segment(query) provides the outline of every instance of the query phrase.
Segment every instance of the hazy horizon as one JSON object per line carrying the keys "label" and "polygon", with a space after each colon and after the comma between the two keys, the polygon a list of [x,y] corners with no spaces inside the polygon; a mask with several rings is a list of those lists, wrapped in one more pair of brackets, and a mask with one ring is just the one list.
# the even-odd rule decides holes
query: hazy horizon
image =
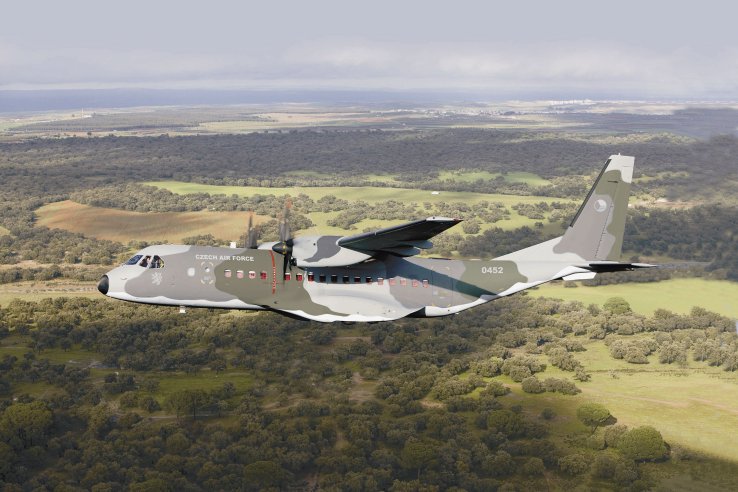
{"label": "hazy horizon", "polygon": [[665,2],[619,2],[615,8],[578,0],[552,3],[520,2],[513,5],[464,0],[451,5],[432,6],[418,1],[395,3],[383,0],[364,5],[329,0],[272,4],[219,1],[205,7],[202,3],[163,1],[152,3],[134,0],[123,5],[80,0],[69,3],[13,3],[8,5],[0,22],[0,90],[124,89],[133,90],[334,91],[499,94],[501,98],[714,99],[738,99],[738,35],[733,28],[734,8],[729,3],[708,1],[686,10]]}

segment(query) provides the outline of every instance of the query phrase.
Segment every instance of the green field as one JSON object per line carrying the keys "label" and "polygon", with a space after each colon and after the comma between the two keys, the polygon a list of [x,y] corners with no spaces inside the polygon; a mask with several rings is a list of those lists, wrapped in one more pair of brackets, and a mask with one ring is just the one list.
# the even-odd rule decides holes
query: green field
{"label": "green field", "polygon": [[738,461],[738,451],[732,431],[738,427],[738,412],[734,403],[738,400],[738,375],[704,363],[690,361],[687,369],[674,364],[660,364],[656,355],[649,356],[649,365],[637,365],[613,359],[604,343],[599,341],[585,344],[587,351],[576,356],[592,374],[592,382],[579,384],[583,397],[604,404],[620,422],[629,426],[640,425],[652,425],[661,431],[667,441],[676,442],[693,449]]}
{"label": "green field", "polygon": [[154,379],[158,379],[160,383],[156,396],[162,400],[174,392],[190,389],[196,389],[211,390],[221,387],[224,383],[229,382],[233,383],[238,394],[242,393],[252,385],[254,379],[249,374],[239,370],[228,370],[219,374],[209,371],[202,371],[196,374],[146,372],[147,377]]}
{"label": "green field", "polygon": [[439,180],[450,180],[458,182],[472,183],[481,180],[493,180],[500,176],[508,183],[524,183],[530,186],[542,186],[550,184],[549,181],[535,174],[526,172],[515,172],[503,174],[497,173],[493,173],[486,171],[443,171],[439,173]]}
{"label": "green field", "polygon": [[[517,384],[505,378],[504,382],[514,389],[515,399],[519,399],[526,410],[536,413],[548,406],[555,409],[559,415],[575,415],[577,407],[585,401],[594,401],[605,405],[620,423],[630,426],[651,425],[657,428],[668,442],[724,458],[738,460],[738,451],[733,434],[725,429],[738,429],[738,411],[735,406],[738,396],[738,375],[700,362],[690,362],[686,368],[673,364],[661,364],[655,355],[649,356],[649,365],[637,365],[613,359],[603,341],[580,339],[588,350],[574,354],[592,376],[591,382],[576,384],[583,392],[575,397],[548,393],[533,395],[524,393]],[[554,432],[563,436],[581,428],[581,424],[569,418],[553,427]],[[540,380],[549,377],[571,378],[572,374],[550,366],[538,376]]]}
{"label": "green field", "polygon": [[108,299],[97,291],[95,282],[82,282],[70,280],[56,280],[52,281],[29,281],[0,284],[0,306],[6,306],[12,299],[19,298],[25,301],[36,302],[46,298],[69,297],[85,297],[103,299]]}
{"label": "green field", "polygon": [[579,301],[587,305],[591,303],[602,305],[610,297],[622,297],[627,300],[634,311],[643,314],[650,314],[660,307],[682,314],[688,313],[694,305],[727,316],[738,319],[738,283],[727,281],[690,278],[687,279],[675,279],[652,283],[633,283],[588,287],[580,285],[575,288],[565,288],[562,282],[551,283],[534,290],[527,291],[531,296],[557,298],[569,301]]}
{"label": "green field", "polygon": [[425,202],[436,203],[459,201],[470,203],[478,203],[482,201],[501,202],[508,206],[520,203],[555,202],[571,202],[572,200],[551,197],[529,196],[444,191],[435,195],[430,191],[404,188],[376,187],[276,187],[269,188],[248,186],[223,186],[174,181],[154,181],[141,184],[166,189],[174,193],[183,194],[201,193],[233,195],[248,197],[259,194],[263,195],[268,194],[279,196],[304,194],[315,200],[328,195],[333,195],[340,198],[360,200],[373,204],[389,200],[399,200],[407,203],[414,202],[420,204]]}
{"label": "green field", "polygon": [[[509,210],[512,205],[521,203],[532,204],[543,202],[550,203],[555,202],[570,203],[574,200],[550,197],[479,193],[471,192],[441,192],[433,195],[431,191],[402,188],[380,187],[280,187],[268,188],[244,186],[221,186],[173,181],[159,181],[157,182],[145,182],[141,184],[167,189],[173,193],[184,194],[200,193],[234,195],[247,197],[259,194],[269,194],[277,196],[296,196],[303,193],[315,201],[330,194],[348,200],[360,200],[373,204],[391,200],[401,201],[405,203],[415,203],[420,206],[426,202],[433,204],[453,202],[462,202],[472,204],[483,201],[503,203]],[[533,226],[538,220],[523,216],[511,209],[510,219],[499,221],[493,224],[483,224],[482,230],[498,227],[508,230],[526,226]],[[308,215],[317,226],[302,234],[346,234],[345,230],[327,226],[326,221],[338,214],[334,213],[313,213]],[[366,228],[385,227],[403,222],[403,220],[393,221],[382,221],[364,220],[355,225],[355,230],[361,231]]]}

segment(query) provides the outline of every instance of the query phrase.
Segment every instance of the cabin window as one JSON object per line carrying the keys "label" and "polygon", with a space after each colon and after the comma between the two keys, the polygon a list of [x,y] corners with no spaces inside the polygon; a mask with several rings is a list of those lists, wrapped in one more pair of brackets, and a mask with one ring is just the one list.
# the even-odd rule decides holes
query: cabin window
{"label": "cabin window", "polygon": [[139,266],[146,268],[148,268],[151,261],[151,257],[152,256],[148,255],[144,257],[139,264]]}
{"label": "cabin window", "polygon": [[231,270],[227,269],[226,269],[224,273],[225,277],[227,278],[231,278],[232,274]]}
{"label": "cabin window", "polygon": [[319,277],[319,282],[324,283],[326,280],[326,275],[324,274],[320,274]]}
{"label": "cabin window", "polygon": [[248,275],[249,277],[249,279],[255,279],[256,277],[256,272],[254,271],[249,271]]}
{"label": "cabin window", "polygon": [[301,282],[303,281],[303,274],[299,273],[297,274],[296,275],[296,281]]}
{"label": "cabin window", "polygon": [[390,278],[389,281],[389,285],[391,286],[395,286],[396,284],[396,279],[394,278]]}
{"label": "cabin window", "polygon": [[267,279],[267,273],[266,271],[262,271],[260,274],[260,279],[265,280]]}
{"label": "cabin window", "polygon": [[402,286],[406,286],[407,284],[407,279],[405,278],[400,278],[400,285]]}
{"label": "cabin window", "polygon": [[361,283],[361,277],[357,276],[355,276],[353,280],[355,284],[356,283]]}
{"label": "cabin window", "polygon": [[422,283],[424,288],[428,288],[429,286],[429,281],[427,279],[423,279]]}
{"label": "cabin window", "polygon": [[284,279],[287,281],[291,280],[291,273],[289,272],[285,272],[284,275]]}
{"label": "cabin window", "polygon": [[314,280],[314,274],[313,272],[309,272],[308,275],[308,282],[313,282]]}
{"label": "cabin window", "polygon": [[136,265],[142,257],[142,255],[136,255],[132,257],[123,265]]}
{"label": "cabin window", "polygon": [[330,280],[331,278],[331,283],[338,283],[338,276],[336,275],[331,275]]}
{"label": "cabin window", "polygon": [[378,277],[377,280],[377,284],[379,285],[383,285],[384,281],[384,280],[382,277]]}
{"label": "cabin window", "polygon": [[365,280],[367,284],[371,284],[373,280],[372,277],[366,277]]}
{"label": "cabin window", "polygon": [[239,279],[243,279],[244,277],[244,271],[240,270],[238,270],[237,273],[237,278]]}
{"label": "cabin window", "polygon": [[350,283],[350,276],[346,275],[345,274],[342,278],[343,283],[345,284]]}
{"label": "cabin window", "polygon": [[412,279],[412,287],[418,287],[419,285],[419,283],[417,279]]}

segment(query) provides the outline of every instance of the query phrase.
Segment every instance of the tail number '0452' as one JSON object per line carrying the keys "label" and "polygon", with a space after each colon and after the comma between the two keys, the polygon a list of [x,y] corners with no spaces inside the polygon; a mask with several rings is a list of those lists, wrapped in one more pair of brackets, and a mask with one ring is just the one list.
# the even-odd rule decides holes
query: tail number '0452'
{"label": "tail number '0452'", "polygon": [[481,272],[484,274],[503,274],[503,266],[484,266],[486,267],[482,267]]}

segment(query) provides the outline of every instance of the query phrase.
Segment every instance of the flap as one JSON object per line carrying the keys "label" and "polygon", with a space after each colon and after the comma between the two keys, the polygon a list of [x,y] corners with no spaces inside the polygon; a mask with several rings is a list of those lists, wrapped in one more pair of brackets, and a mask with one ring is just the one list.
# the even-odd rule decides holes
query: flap
{"label": "flap", "polygon": [[429,218],[352,236],[346,236],[339,239],[336,243],[341,247],[369,254],[381,252],[402,256],[410,256],[418,254],[420,250],[432,247],[431,238],[462,221],[461,219],[438,217]]}

